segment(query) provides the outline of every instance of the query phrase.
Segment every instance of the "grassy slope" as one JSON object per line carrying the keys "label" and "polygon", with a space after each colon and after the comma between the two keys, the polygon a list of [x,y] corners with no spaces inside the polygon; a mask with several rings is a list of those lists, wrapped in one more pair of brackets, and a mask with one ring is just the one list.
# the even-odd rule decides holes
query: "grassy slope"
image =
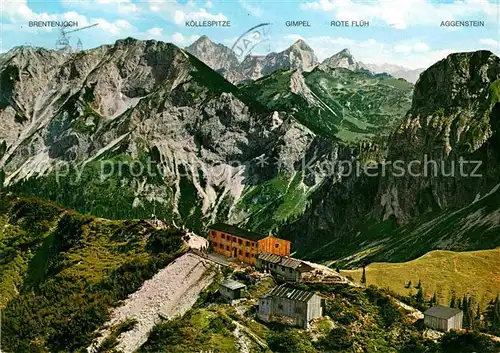
{"label": "grassy slope", "polygon": [[303,213],[315,188],[308,187],[303,182],[302,177],[302,173],[299,172],[294,175],[289,177],[280,175],[257,186],[247,188],[242,198],[238,201],[237,208],[241,213],[246,214],[245,226],[253,230],[266,233],[277,225],[299,216]]}
{"label": "grassy slope", "polygon": [[290,89],[290,83],[293,71],[289,70],[280,70],[256,81],[242,86],[243,91],[271,109],[288,111],[297,110],[294,116],[297,120],[319,135],[348,143],[360,141],[381,134],[386,135],[394,125],[406,112],[410,106],[411,100],[412,85],[404,81],[391,78],[383,78],[341,69],[328,72],[317,69],[309,73],[304,74],[306,84],[311,89],[314,103],[310,102],[299,94],[292,93]]}
{"label": "grassy slope", "polygon": [[231,334],[235,327],[227,316],[220,310],[196,309],[198,310],[191,310],[182,317],[157,326],[151,331],[148,343],[141,348],[138,352],[190,352],[209,351],[233,353],[238,353],[235,337]]}
{"label": "grassy slope", "polygon": [[[373,263],[366,267],[367,284],[390,289],[402,295],[406,295],[410,292],[416,294],[415,286],[420,279],[425,293],[429,300],[435,292],[441,304],[448,305],[454,291],[459,298],[470,294],[484,309],[489,301],[493,299],[500,291],[500,249],[467,252],[433,251],[415,260],[402,263]],[[343,275],[348,275],[358,281],[361,279],[362,269],[341,271]],[[411,288],[405,288],[409,280],[413,283]]]}
{"label": "grassy slope", "polygon": [[341,119],[335,123],[338,129],[337,137],[343,141],[357,141],[372,137],[377,132],[386,135],[405,113],[410,106],[413,85],[403,80],[383,77],[376,77],[362,73],[353,72],[349,70],[336,69],[330,75],[321,70],[314,70],[306,75],[306,83],[318,98],[329,106]]}
{"label": "grassy slope", "polygon": [[2,347],[12,352],[75,352],[87,346],[92,339],[94,331],[108,319],[109,309],[135,291],[148,279],[183,252],[182,233],[171,229],[157,230],[144,221],[112,221],[63,210],[53,204],[42,202],[32,198],[20,198],[0,194],[0,286],[1,303],[5,306],[3,313]]}

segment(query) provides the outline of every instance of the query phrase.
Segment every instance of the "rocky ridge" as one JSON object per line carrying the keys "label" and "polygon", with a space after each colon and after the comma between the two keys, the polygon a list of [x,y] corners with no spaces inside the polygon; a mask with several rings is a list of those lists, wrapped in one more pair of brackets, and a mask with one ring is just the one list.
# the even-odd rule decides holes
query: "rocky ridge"
{"label": "rocky ridge", "polygon": [[320,64],[320,68],[331,68],[329,69],[339,68],[350,69],[348,70],[356,71],[362,69],[362,65],[355,59],[349,49],[343,49],[341,51],[326,59]]}
{"label": "rocky ridge", "polygon": [[[313,229],[314,238],[301,241],[312,244],[323,238],[324,246],[309,253],[311,257],[334,257],[350,264],[377,261],[404,261],[418,257],[433,249],[466,250],[495,248],[500,242],[495,232],[498,226],[498,184],[500,159],[498,155],[498,122],[500,110],[499,78],[500,58],[487,51],[452,54],[426,70],[421,76],[415,87],[411,108],[390,138],[384,173],[380,164],[376,177],[353,177],[340,184],[321,189],[300,221],[291,224],[284,232],[293,233],[303,228]],[[401,174],[393,167],[396,160],[406,168],[413,162],[412,176],[409,172]],[[459,170],[460,159],[476,163],[465,164],[463,176]]]}
{"label": "rocky ridge", "polygon": [[302,40],[298,40],[288,48],[281,52],[277,53],[270,53],[264,56],[247,56],[241,65],[241,70],[245,77],[254,80],[270,74],[281,69],[298,69],[301,71],[309,71],[318,65],[318,60],[315,55],[313,49]]}
{"label": "rocky ridge", "polygon": [[344,49],[320,63],[313,50],[304,40],[300,39],[284,50],[278,53],[273,52],[265,55],[247,55],[240,64],[234,52],[223,44],[213,42],[206,36],[202,36],[185,49],[197,57],[232,83],[237,84],[261,78],[281,69],[296,69],[307,72],[311,71],[318,66],[324,69],[344,68],[354,71],[360,71],[375,74],[383,74],[405,79],[414,85],[423,69],[412,70],[396,65],[384,65],[366,64],[355,59],[349,49]]}
{"label": "rocky ridge", "polygon": [[287,68],[308,71],[316,66],[318,62],[313,50],[302,40],[298,40],[288,48],[278,53],[273,52],[263,56],[250,55],[246,56],[240,64],[234,52],[226,46],[212,42],[208,37],[203,36],[185,49],[204,62],[212,68],[221,74],[229,81],[236,84],[248,80],[255,80],[267,75],[277,70]]}
{"label": "rocky ridge", "polygon": [[[195,57],[171,44],[153,41],[140,41],[129,38],[107,46],[61,58],[59,66],[46,74],[42,69],[47,64],[36,56],[30,58],[32,76],[25,73],[23,52],[15,54],[0,69],[3,78],[10,69],[21,73],[11,78],[12,100],[26,115],[22,122],[14,117],[14,103],[8,103],[0,112],[1,119],[14,128],[1,131],[0,138],[5,147],[0,166],[5,174],[4,185],[16,190],[50,198],[68,206],[114,218],[133,218],[154,214],[171,221],[187,223],[191,229],[201,230],[204,224],[220,219],[240,220],[249,216],[248,210],[238,205],[245,191],[278,176],[287,182],[295,177],[296,193],[306,193],[323,179],[312,172],[301,172],[300,160],[322,145],[321,154],[328,155],[338,149],[335,142],[327,142],[293,119],[289,112],[269,109],[228,82]],[[37,94],[47,104],[42,109],[32,101],[22,101],[27,91],[48,82]],[[130,167],[131,163],[150,163],[154,168],[136,177]],[[102,178],[103,159],[112,172]]]}
{"label": "rocky ridge", "polygon": [[[452,178],[434,173],[428,177],[412,178],[412,182],[408,184],[408,178],[388,178],[384,180],[379,195],[384,219],[392,215],[401,220],[408,219],[433,209],[442,209],[467,205],[479,195],[484,195],[490,192],[497,183],[498,167],[499,160],[495,148],[497,141],[498,122],[500,118],[499,92],[500,80],[500,59],[489,51],[478,51],[471,53],[459,53],[451,55],[432,66],[422,74],[414,91],[412,107],[401,124],[392,137],[389,149],[389,159],[394,160],[401,159],[406,161],[417,160],[423,162],[425,158],[435,161],[439,166],[446,165],[445,171],[454,174]],[[470,161],[481,161],[482,166],[476,171],[483,173],[484,177],[471,177],[473,169],[472,163],[462,173],[451,166],[452,161],[459,163],[460,158]]]}

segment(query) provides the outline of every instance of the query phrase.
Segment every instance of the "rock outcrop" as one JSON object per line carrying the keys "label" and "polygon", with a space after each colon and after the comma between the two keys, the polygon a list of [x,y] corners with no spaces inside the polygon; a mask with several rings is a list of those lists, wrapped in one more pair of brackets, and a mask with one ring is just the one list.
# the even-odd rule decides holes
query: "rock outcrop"
{"label": "rock outcrop", "polygon": [[245,77],[254,80],[270,74],[281,69],[298,69],[301,71],[309,71],[318,65],[318,60],[316,57],[312,48],[307,45],[303,40],[298,40],[288,48],[281,52],[277,53],[270,53],[264,56],[247,56],[241,65],[241,70]]}
{"label": "rock outcrop", "polygon": [[[0,115],[9,128],[0,130],[1,152],[0,167],[5,174],[4,185],[12,189],[53,199],[67,206],[113,218],[150,217],[155,214],[174,222],[187,224],[191,229],[201,230],[205,224],[220,219],[247,219],[249,211],[237,206],[245,189],[262,184],[278,175],[288,182],[301,170],[300,160],[322,139],[293,119],[290,112],[273,110],[258,102],[227,81],[195,57],[171,44],[127,38],[116,43],[76,54],[61,56],[57,53],[27,49],[8,54],[13,58],[2,63],[0,75],[10,86],[10,100],[5,102]],[[17,110],[22,112],[23,119],[15,118]],[[335,142],[328,142],[329,149],[334,149]],[[300,188],[302,176],[297,176]]]}
{"label": "rock outcrop", "polygon": [[283,232],[298,235],[301,229],[307,229],[312,237],[296,239],[306,244],[321,242],[325,245],[315,249],[309,244],[308,256],[319,258],[336,258],[350,264],[374,261],[405,261],[420,256],[433,249],[448,249],[458,251],[493,248],[499,245],[498,231],[500,159],[499,123],[500,119],[500,58],[487,51],[452,54],[426,70],[416,84],[411,108],[389,139],[388,153],[383,164],[379,164],[373,178],[365,173],[319,190],[305,214],[297,221],[287,226]]}
{"label": "rock outcrop", "polygon": [[217,71],[229,81],[236,84],[249,80],[255,80],[281,69],[297,69],[305,71],[310,71],[318,64],[318,60],[315,55],[313,49],[306,44],[303,40],[299,40],[294,43],[288,48],[278,53],[273,52],[263,56],[253,55],[249,55],[240,63],[233,51],[229,48],[221,44],[216,44],[207,37],[203,36],[185,49],[204,62],[213,69]]}
{"label": "rock outcrop", "polygon": [[362,67],[353,56],[349,49],[344,49],[339,52],[328,58],[323,61],[320,66],[322,68],[343,68],[348,69],[354,71],[360,70]]}
{"label": "rock outcrop", "polygon": [[[473,201],[477,195],[486,195],[498,182],[498,164],[500,160],[496,151],[498,126],[500,119],[500,58],[488,51],[478,51],[471,53],[461,53],[453,54],[433,65],[421,75],[414,92],[412,106],[408,113],[393,135],[390,141],[388,159],[392,161],[401,160],[407,164],[413,161],[423,166],[414,168],[416,176],[393,177],[391,172],[382,182],[379,192],[380,211],[383,218],[394,216],[402,222],[417,215],[431,211],[463,206]],[[465,161],[463,171],[460,170],[460,159]],[[476,164],[482,165],[474,172]],[[472,174],[484,175],[478,178]]]}

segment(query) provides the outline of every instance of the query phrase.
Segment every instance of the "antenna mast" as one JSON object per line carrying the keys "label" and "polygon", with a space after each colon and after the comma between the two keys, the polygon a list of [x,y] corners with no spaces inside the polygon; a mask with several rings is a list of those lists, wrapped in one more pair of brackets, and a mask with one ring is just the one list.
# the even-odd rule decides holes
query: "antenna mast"
{"label": "antenna mast", "polygon": [[[65,30],[66,27],[62,27],[60,30],[60,34],[58,40],[57,38],[55,46],[57,50],[58,50],[66,52],[70,52],[72,51],[72,47],[71,47],[68,34],[76,32],[97,26],[99,24],[97,23],[91,25],[76,29],[68,31]],[[77,51],[81,50],[84,47],[80,38],[78,40],[77,47]]]}

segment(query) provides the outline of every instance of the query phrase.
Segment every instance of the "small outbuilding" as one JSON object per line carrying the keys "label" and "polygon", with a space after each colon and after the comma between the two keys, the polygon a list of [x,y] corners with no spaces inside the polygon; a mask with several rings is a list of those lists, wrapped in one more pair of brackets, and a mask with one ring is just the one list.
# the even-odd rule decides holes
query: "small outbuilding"
{"label": "small outbuilding", "polygon": [[265,252],[261,252],[258,257],[256,263],[256,268],[259,270],[267,270],[281,280],[291,282],[301,282],[304,275],[313,271],[315,269],[298,259],[272,254]]}
{"label": "small outbuilding", "polygon": [[258,317],[262,320],[268,322],[274,321],[293,326],[297,326],[307,328],[310,321],[323,315],[323,298],[313,292],[296,289],[286,284],[284,284],[274,288],[264,296],[259,299]]}
{"label": "small outbuilding", "polygon": [[424,324],[428,327],[437,330],[446,332],[450,330],[458,330],[462,329],[463,314],[462,310],[454,308],[443,306],[438,305],[430,308],[424,312]]}
{"label": "small outbuilding", "polygon": [[226,279],[221,283],[219,291],[222,296],[227,299],[231,300],[238,299],[242,298],[242,292],[246,289],[246,285],[243,284],[237,281],[230,279]]}

